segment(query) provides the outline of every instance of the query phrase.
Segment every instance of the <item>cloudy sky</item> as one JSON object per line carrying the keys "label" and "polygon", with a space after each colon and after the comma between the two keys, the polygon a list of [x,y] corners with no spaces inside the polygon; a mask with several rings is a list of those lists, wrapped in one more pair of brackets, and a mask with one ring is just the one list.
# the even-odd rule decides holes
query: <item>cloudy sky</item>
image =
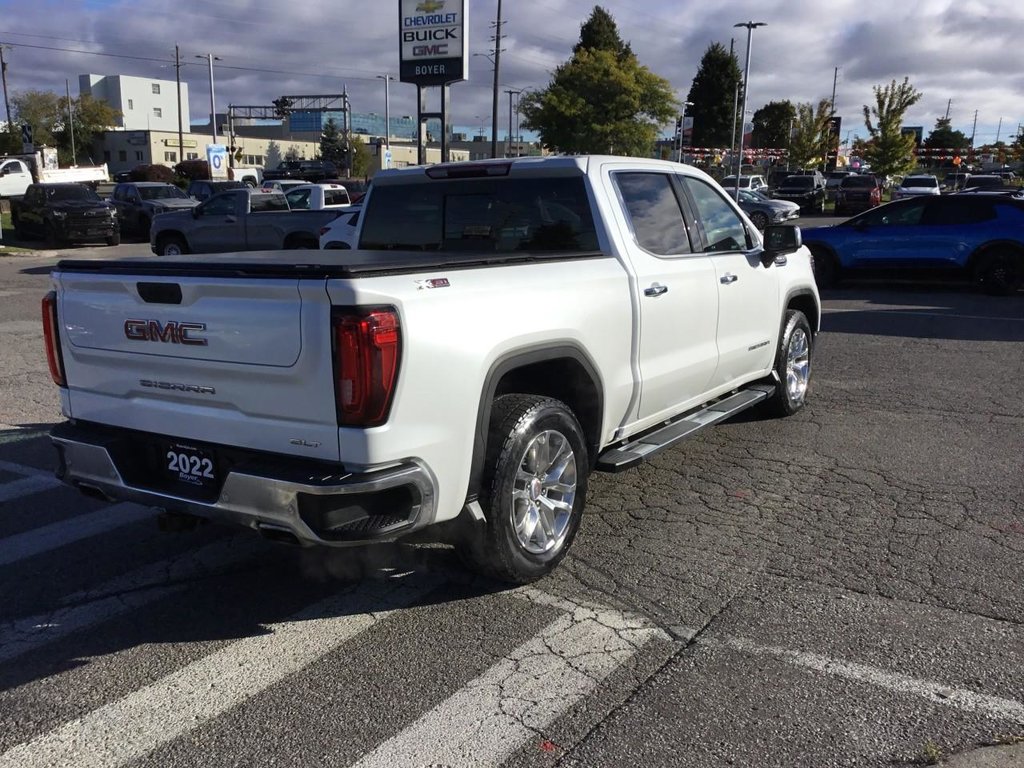
{"label": "cloudy sky", "polygon": [[[834,67],[839,67],[835,106],[844,119],[843,134],[866,135],[860,108],[872,100],[872,86],[908,76],[924,97],[907,115],[907,125],[924,125],[926,134],[948,108],[953,127],[970,135],[977,110],[976,144],[1010,138],[1024,120],[1024,0],[603,0],[643,64],[670,81],[683,101],[704,50],[711,42],[735,43],[742,67],[747,33],[733,24],[750,20],[769,23],[753,33],[749,111],[772,100],[813,101],[831,96]],[[174,44],[181,45],[193,119],[209,113],[207,68],[194,56],[211,52],[220,57],[215,74],[218,112],[230,104],[264,104],[281,95],[349,92],[354,112],[384,112],[384,84],[375,75],[398,72],[398,0],[0,0],[0,37],[8,64],[8,85],[12,92],[34,89],[63,91],[65,78],[70,78],[74,95],[79,73],[122,74],[173,80]],[[547,84],[552,70],[569,56],[582,24],[594,6],[593,0],[504,0],[500,88],[538,88]],[[473,133],[491,124],[492,63],[482,55],[471,58],[469,81],[452,86],[452,104],[457,128]],[[497,0],[469,0],[470,52],[490,54]],[[415,114],[415,86],[395,82],[391,88],[391,115]],[[508,96],[501,94],[499,136],[508,124]]]}

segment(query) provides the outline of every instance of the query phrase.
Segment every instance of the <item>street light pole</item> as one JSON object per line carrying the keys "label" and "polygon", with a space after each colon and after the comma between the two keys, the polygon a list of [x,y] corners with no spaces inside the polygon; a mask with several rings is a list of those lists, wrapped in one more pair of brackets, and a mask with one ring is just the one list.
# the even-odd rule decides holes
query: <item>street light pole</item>
{"label": "street light pole", "polygon": [[219,57],[215,56],[211,53],[203,55],[197,55],[196,58],[207,59],[209,68],[210,101],[211,109],[211,119],[212,141],[213,145],[217,143],[217,131],[216,120],[215,101],[214,84],[213,61],[220,61]]}
{"label": "street light pole", "polygon": [[685,101],[682,103],[683,108],[680,116],[679,131],[677,138],[677,162],[682,163],[683,134],[685,127],[686,110],[688,106],[693,106],[693,102]]}
{"label": "street light pole", "polygon": [[746,27],[748,31],[745,68],[743,86],[742,108],[739,112],[740,120],[740,130],[736,180],[734,194],[734,198],[739,201],[740,175],[742,164],[744,138],[743,123],[745,119],[747,99],[749,87],[749,74],[751,50],[752,29],[762,26],[766,26],[766,22],[755,22],[750,21],[743,23],[737,23],[733,27]]}
{"label": "street light pole", "polygon": [[387,149],[390,149],[390,129],[389,82],[395,78],[388,74],[383,75],[376,75],[377,79],[383,79],[385,83],[385,145]]}

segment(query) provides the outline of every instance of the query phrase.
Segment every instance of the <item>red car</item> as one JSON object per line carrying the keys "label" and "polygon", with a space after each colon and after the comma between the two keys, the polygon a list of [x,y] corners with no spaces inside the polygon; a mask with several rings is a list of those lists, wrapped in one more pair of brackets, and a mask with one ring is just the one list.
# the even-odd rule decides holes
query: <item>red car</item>
{"label": "red car", "polygon": [[880,205],[882,189],[876,177],[871,175],[853,175],[842,179],[836,191],[835,206],[835,215],[846,215],[869,209]]}

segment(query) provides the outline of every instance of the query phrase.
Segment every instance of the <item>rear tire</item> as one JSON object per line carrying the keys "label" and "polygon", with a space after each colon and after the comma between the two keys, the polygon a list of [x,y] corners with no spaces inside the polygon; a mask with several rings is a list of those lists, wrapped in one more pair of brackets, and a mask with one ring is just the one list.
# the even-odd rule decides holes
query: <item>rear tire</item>
{"label": "rear tire", "polygon": [[1024,257],[1007,251],[997,251],[982,256],[975,271],[975,278],[985,292],[990,295],[1003,296],[1011,294],[1020,287],[1024,270]]}
{"label": "rear tire", "polygon": [[298,238],[290,241],[285,244],[285,250],[295,250],[318,249],[318,245],[317,241],[304,238]]}
{"label": "rear tire", "polygon": [[775,393],[765,404],[766,411],[777,416],[791,416],[804,407],[811,374],[811,359],[813,347],[813,336],[806,316],[798,310],[790,309],[786,312],[775,362],[774,370],[779,380]]}
{"label": "rear tire", "polygon": [[156,250],[158,255],[174,257],[189,253],[187,244],[181,236],[175,235],[165,235],[158,240]]}
{"label": "rear tire", "polygon": [[518,584],[530,583],[550,573],[565,556],[578,530],[584,506],[590,464],[583,431],[571,410],[559,400],[534,395],[512,394],[499,397],[494,401],[488,439],[484,481],[480,499],[486,522],[472,540],[459,542],[458,549],[464,561],[473,570],[501,581]]}

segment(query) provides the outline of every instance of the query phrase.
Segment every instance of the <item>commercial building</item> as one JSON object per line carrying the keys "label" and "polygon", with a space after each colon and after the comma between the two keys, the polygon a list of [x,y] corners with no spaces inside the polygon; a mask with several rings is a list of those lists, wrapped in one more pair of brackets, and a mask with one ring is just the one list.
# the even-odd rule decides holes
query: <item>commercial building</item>
{"label": "commercial building", "polygon": [[[79,76],[79,93],[103,101],[122,113],[115,127],[131,131],[145,130],[160,131],[177,131],[179,124],[177,86],[176,82],[131,76],[83,74]],[[187,83],[181,82],[181,123],[187,131],[190,121],[188,104],[189,100]]]}

